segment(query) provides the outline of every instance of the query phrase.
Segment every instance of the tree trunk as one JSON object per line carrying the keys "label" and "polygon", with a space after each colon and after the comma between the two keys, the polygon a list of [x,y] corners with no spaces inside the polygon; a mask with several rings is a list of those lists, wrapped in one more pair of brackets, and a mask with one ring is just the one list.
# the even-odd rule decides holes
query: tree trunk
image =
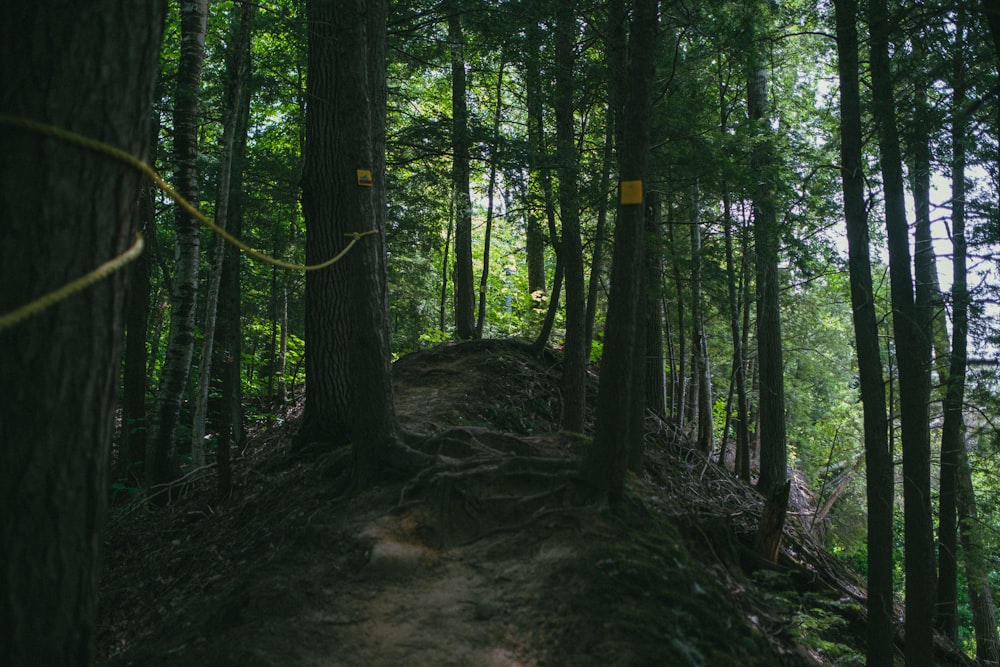
{"label": "tree trunk", "polygon": [[527,41],[524,78],[527,113],[527,134],[529,157],[528,169],[529,173],[526,234],[525,238],[529,293],[533,299],[546,291],[545,237],[539,212],[540,206],[543,211],[548,208],[541,182],[541,169],[546,169],[539,164],[544,153],[543,107],[540,58],[541,34],[537,20],[532,20],[526,28]]}
{"label": "tree trunk", "polygon": [[[234,148],[237,142],[236,133],[244,97],[243,89],[249,76],[250,38],[250,21],[254,5],[246,4],[231,16],[231,45],[227,55],[227,77],[223,118],[222,150],[215,215],[224,226],[229,216],[230,197],[233,193],[231,187],[234,158]],[[209,392],[212,376],[212,364],[218,306],[227,244],[220,236],[215,236],[211,257],[211,269],[206,299],[203,343],[191,439],[193,465],[199,467],[205,464],[204,444]]]}
{"label": "tree trunk", "polygon": [[532,346],[538,350],[543,349],[548,342],[558,309],[565,271],[562,247],[557,228],[551,175],[548,168],[543,168],[540,173],[542,190],[549,234],[556,257],[556,264],[554,268],[553,285],[549,298],[546,314],[538,335]]}
{"label": "tree trunk", "polygon": [[787,510],[791,484],[790,480],[778,486],[772,488],[768,494],[764,505],[754,544],[754,551],[762,559],[773,564],[777,563]]}
{"label": "tree trunk", "polygon": [[441,268],[441,286],[439,304],[439,329],[442,333],[446,331],[446,319],[448,284],[449,280],[448,271],[450,249],[453,235],[455,202],[455,196],[452,194],[449,205],[449,215]]}
{"label": "tree trunk", "polygon": [[671,402],[673,408],[670,416],[674,418],[679,428],[684,429],[687,423],[687,396],[686,359],[687,359],[685,303],[683,286],[684,282],[680,253],[675,235],[676,221],[673,213],[674,209],[671,206],[668,210],[667,233],[670,250],[676,296],[677,338],[676,365],[672,363]]}
{"label": "tree trunk", "polygon": [[[724,215],[726,264],[730,314],[730,326],[733,351],[733,381],[735,388],[737,407],[735,426],[736,444],[734,470],[738,478],[749,483],[751,478],[750,465],[750,452],[751,446],[749,404],[747,393],[745,330],[741,326],[741,311],[748,312],[747,300],[741,298],[745,291],[747,280],[747,269],[746,252],[741,252],[740,269],[738,275],[736,270],[733,243],[733,228],[736,224],[732,214],[730,197],[727,193],[724,197]],[[740,232],[745,236],[745,229]]]}
{"label": "tree trunk", "polygon": [[651,245],[645,253],[645,269],[643,300],[645,348],[643,374],[643,380],[645,385],[643,406],[663,418],[667,417],[666,404],[666,380],[664,350],[663,267],[663,238],[661,214],[661,199],[657,196],[652,194],[646,222],[646,242]]}
{"label": "tree trunk", "polygon": [[558,309],[563,280],[564,270],[562,263],[557,254],[556,263],[554,268],[553,285],[550,294],[545,316],[538,335],[532,345],[533,349],[540,351],[544,349],[548,342]]}
{"label": "tree trunk", "polygon": [[585,331],[586,302],[578,191],[579,161],[576,146],[574,91],[574,51],[577,35],[577,0],[559,0],[557,5],[555,42],[556,73],[554,111],[556,120],[557,152],[559,182],[558,195],[562,226],[561,243],[565,290],[565,338],[562,377],[562,414],[561,425],[564,431],[583,432],[586,400],[585,391],[586,364],[584,335]]}
{"label": "tree trunk", "polygon": [[608,125],[605,135],[604,152],[599,186],[600,198],[597,203],[596,220],[587,288],[587,296],[585,316],[584,349],[584,358],[590,361],[592,354],[594,334],[604,260],[609,204],[607,194],[611,187],[611,172],[614,153],[613,116],[607,119]]}
{"label": "tree trunk", "polygon": [[[96,0],[80,13],[53,3],[14,3],[6,6],[0,32],[0,238],[0,314],[6,314],[77,279],[124,252],[135,242],[142,177],[136,170],[106,156],[8,124],[14,119],[47,123],[146,159],[165,8],[165,2],[134,2],[126,12],[118,1]],[[0,410],[0,591],[0,665],[80,666],[92,664],[95,650],[98,571],[108,489],[108,465],[122,349],[126,272],[121,270],[27,318],[0,328],[0,374],[6,388]]]}
{"label": "tree trunk", "polygon": [[[746,253],[741,253],[740,272],[736,270],[733,240],[733,231],[736,224],[732,211],[731,195],[728,190],[728,184],[724,184],[723,205],[723,219],[731,342],[733,351],[732,360],[733,369],[732,378],[736,395],[736,418],[734,428],[736,439],[736,446],[734,458],[734,471],[738,478],[750,483],[750,456],[749,411],[747,393],[745,351],[740,323],[741,307],[741,286],[746,280]],[[725,85],[719,85],[720,132],[724,135],[729,132],[729,114],[725,97]],[[724,434],[721,444],[723,451],[726,445]],[[724,464],[724,457],[720,453],[720,465]],[[740,231],[745,237],[745,229]],[[731,413],[727,407],[727,417]]]}
{"label": "tree trunk", "polygon": [[452,62],[452,126],[453,160],[452,174],[456,218],[454,243],[455,265],[454,271],[456,334],[460,339],[472,339],[475,333],[472,251],[472,205],[470,195],[470,141],[469,136],[465,60],[465,41],[460,14],[454,13],[448,17],[448,39],[451,46]]}
{"label": "tree trunk", "polygon": [[[126,337],[122,376],[122,423],[119,443],[117,476],[137,485],[141,485],[146,443],[146,399],[148,394],[146,344],[150,311],[151,265],[148,253],[144,252],[133,264],[129,271],[126,307]],[[139,205],[140,224],[144,238],[156,234],[155,221],[155,193],[151,185],[143,189]],[[158,117],[154,115],[154,121],[158,121]]]}
{"label": "tree trunk", "polygon": [[[966,178],[968,119],[964,111],[967,103],[965,79],[966,62],[960,50],[954,61],[951,140],[952,146],[951,223],[953,276],[952,289],[953,314],[950,363],[947,379],[941,447],[940,517],[941,550],[957,550],[953,534],[945,541],[945,530],[954,530],[956,518],[964,557],[970,609],[973,616],[973,627],[976,640],[976,656],[982,665],[1000,665],[1000,646],[987,555],[984,551],[983,530],[980,524],[965,442],[964,397],[968,358],[968,314],[969,300],[967,270],[966,207]],[[967,34],[961,21],[956,31],[955,45],[961,49]],[[946,526],[945,512],[955,514]],[[942,569],[941,578],[953,576]]]}
{"label": "tree trunk", "polygon": [[[170,334],[150,429],[146,460],[146,491],[158,504],[170,501],[170,494],[162,493],[162,488],[180,476],[177,448],[177,430],[192,363],[195,341],[195,321],[199,276],[200,225],[178,205],[175,209],[175,233],[177,248],[171,295]],[[174,117],[174,162],[177,192],[196,207],[200,201],[197,158],[198,154],[199,96],[207,26],[207,0],[183,0],[181,4],[181,55],[176,79]]]}
{"label": "tree trunk", "polygon": [[889,59],[889,16],[885,0],[871,0],[869,7],[870,42],[874,116],[877,126],[885,202],[893,317],[893,330],[898,364],[903,458],[906,636],[905,656],[907,667],[933,664],[933,629],[935,577],[934,543],[931,512],[929,418],[928,406],[930,391],[930,342],[926,314],[915,299],[905,206],[900,144],[896,124],[894,87]]}
{"label": "tree trunk", "polygon": [[[231,492],[230,447],[239,447],[245,439],[242,405],[242,384],[241,380],[242,344],[241,310],[242,300],[240,251],[232,245],[226,245],[220,293],[221,306],[217,334],[217,346],[222,366],[222,400],[217,457],[218,493],[221,498],[227,498]],[[242,237],[243,203],[243,179],[246,157],[251,95],[249,86],[243,86],[235,135],[233,166],[230,179],[229,205],[225,222],[227,231],[237,238]],[[250,55],[251,41],[249,37],[240,44],[246,51],[240,62],[247,71],[241,75],[243,80],[250,81],[252,69]],[[243,11],[253,11],[254,5],[247,3]],[[249,26],[253,16],[245,17],[245,25]]]}
{"label": "tree trunk", "polygon": [[634,4],[628,72],[628,94],[620,152],[620,209],[616,224],[604,353],[597,402],[597,420],[595,436],[582,469],[583,476],[615,504],[622,498],[628,457],[627,445],[637,429],[642,429],[642,423],[633,423],[634,414],[629,407],[634,388],[641,378],[635,378],[636,365],[634,355],[639,328],[639,301],[644,232],[643,190],[647,173],[652,111],[652,90],[655,71],[656,39],[658,31],[658,0],[636,0]]}
{"label": "tree trunk", "polygon": [[623,78],[626,74],[625,60],[626,48],[626,17],[624,5],[616,2],[609,5],[605,52],[608,74],[608,101],[606,114],[604,148],[596,214],[597,218],[588,284],[584,340],[584,356],[588,361],[592,356],[595,321],[598,308],[599,292],[604,266],[607,241],[607,219],[609,211],[608,193],[611,189],[611,173],[614,166],[614,150],[619,141],[622,111]]}
{"label": "tree trunk", "polygon": [[479,284],[478,307],[476,326],[476,338],[482,338],[486,316],[486,301],[490,268],[490,256],[493,220],[494,214],[494,196],[496,185],[501,138],[500,133],[500,124],[502,120],[503,78],[505,64],[501,61],[497,76],[496,102],[493,131],[493,144],[487,197],[488,201],[484,240],[483,267]]}
{"label": "tree trunk", "polygon": [[958,460],[957,504],[961,545],[965,555],[966,577],[968,584],[969,605],[972,612],[976,647],[976,658],[982,665],[991,667],[1000,663],[1000,640],[997,629],[995,604],[990,584],[991,566],[984,540],[982,525],[978,516],[967,453],[963,441]]}
{"label": "tree trunk", "polygon": [[838,67],[841,95],[841,144],[842,174],[849,253],[850,284],[862,404],[866,467],[868,554],[868,611],[867,660],[870,667],[892,667],[894,654],[893,571],[892,530],[893,508],[893,464],[889,447],[885,389],[871,271],[869,231],[864,188],[863,154],[856,0],[836,0]]}
{"label": "tree trunk", "polygon": [[702,279],[702,252],[700,206],[697,183],[695,185],[692,207],[691,242],[692,323],[692,371],[697,379],[698,393],[693,397],[696,404],[697,430],[696,442],[698,449],[709,456],[714,445],[713,422],[713,402],[707,340],[704,324],[704,313]]}
{"label": "tree trunk", "polygon": [[[940,458],[938,524],[938,582],[935,627],[954,643],[958,644],[958,559],[957,476],[964,439],[964,418],[963,411],[967,348],[966,337],[968,327],[965,228],[965,199],[966,157],[965,134],[968,130],[966,110],[965,58],[969,56],[964,47],[966,37],[964,13],[960,13],[955,26],[955,38],[953,43],[951,140],[952,146],[952,241],[954,249],[953,262],[953,333],[950,353],[943,311],[943,300],[937,280],[936,269],[932,272],[935,306],[934,335],[935,359],[939,378],[944,392]],[[930,237],[930,153],[928,131],[925,124],[928,105],[926,83],[918,107],[922,117],[914,126],[920,134],[922,163],[927,166],[912,170],[920,175],[926,196],[919,197],[914,185],[914,195],[920,216],[920,206],[925,207],[927,221],[921,223],[932,260],[936,263]],[[962,378],[957,383],[951,379],[956,371]]]}
{"label": "tree trunk", "polygon": [[770,181],[775,159],[773,142],[770,135],[768,112],[768,81],[766,69],[760,68],[751,76],[748,87],[748,105],[751,118],[757,122],[760,136],[751,156],[751,164],[758,182],[753,203],[757,293],[757,341],[760,378],[759,408],[761,452],[758,488],[767,494],[784,484],[786,478],[787,460],[782,340],[779,295],[780,291],[778,265],[780,242],[780,230]]}
{"label": "tree trunk", "polygon": [[[344,246],[346,234],[371,232],[343,260],[322,271],[308,273],[306,287],[307,392],[302,441],[348,441],[353,442],[356,480],[361,485],[379,476],[396,430],[390,367],[387,288],[385,272],[385,51],[387,0],[310,0],[307,4],[309,31],[309,100],[305,162],[303,178],[303,206],[307,227],[307,263],[330,257]],[[357,177],[356,169],[370,169],[370,187]]]}

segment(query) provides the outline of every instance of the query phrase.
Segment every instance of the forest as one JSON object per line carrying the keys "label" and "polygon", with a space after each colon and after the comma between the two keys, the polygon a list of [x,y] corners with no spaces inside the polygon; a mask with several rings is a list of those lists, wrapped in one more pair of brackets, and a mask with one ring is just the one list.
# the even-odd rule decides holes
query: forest
{"label": "forest", "polygon": [[[85,10],[49,0],[12,6],[0,26],[0,292],[0,548],[0,665],[81,665],[107,658],[98,621],[102,563],[114,562],[120,522],[171,516],[197,486],[214,508],[239,507],[262,433],[278,434],[287,461],[334,470],[324,482],[342,503],[390,487],[440,500],[491,463],[489,488],[532,482],[503,501],[536,520],[573,506],[632,522],[636,494],[678,455],[704,477],[709,467],[761,514],[756,556],[780,564],[778,544],[761,547],[768,509],[779,511],[775,539],[809,507],[808,539],[864,585],[862,639],[854,657],[802,664],[934,665],[947,645],[970,664],[999,665],[1000,444],[1000,0],[758,0],[706,2],[680,0],[93,0]],[[404,409],[403,372],[430,358],[449,378]],[[459,349],[504,360],[504,374],[485,377],[441,357]],[[433,411],[449,382],[460,388],[451,413]],[[668,664],[638,654],[605,664]],[[730,664],[701,658],[675,664]]]}

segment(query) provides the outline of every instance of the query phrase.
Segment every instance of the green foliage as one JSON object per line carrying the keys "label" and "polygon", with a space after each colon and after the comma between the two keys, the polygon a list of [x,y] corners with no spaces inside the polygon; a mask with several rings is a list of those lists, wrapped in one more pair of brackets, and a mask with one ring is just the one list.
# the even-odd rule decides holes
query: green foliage
{"label": "green foliage", "polygon": [[824,664],[846,667],[856,666],[861,667],[866,664],[865,656],[850,646],[849,641],[838,641],[838,639],[848,639],[844,636],[848,628],[848,622],[837,608],[845,604],[851,607],[854,614],[861,615],[857,603],[826,600],[817,596],[806,596],[800,609],[795,615],[792,626],[804,644],[813,648],[824,658]]}
{"label": "green foliage", "polygon": [[143,493],[143,489],[135,485],[134,481],[128,478],[117,478],[111,483],[110,504],[113,507],[128,506],[131,502],[139,497]]}

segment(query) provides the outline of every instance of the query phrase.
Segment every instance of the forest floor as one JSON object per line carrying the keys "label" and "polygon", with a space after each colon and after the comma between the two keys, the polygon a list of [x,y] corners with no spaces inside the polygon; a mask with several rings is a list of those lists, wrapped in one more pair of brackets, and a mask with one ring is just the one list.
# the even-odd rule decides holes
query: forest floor
{"label": "forest floor", "polygon": [[[223,502],[215,498],[212,471],[191,475],[184,498],[154,513],[137,504],[116,506],[110,519],[100,605],[99,664],[118,666],[464,666],[505,667],[649,665],[688,666],[864,665],[864,595],[862,582],[813,540],[807,528],[812,511],[807,490],[796,484],[778,565],[761,564],[749,550],[764,501],[757,493],[696,452],[668,425],[649,419],[647,472],[630,480],[626,501],[613,512],[583,498],[570,473],[589,439],[557,432],[559,368],[556,354],[533,355],[520,342],[494,341],[446,345],[404,357],[393,367],[398,417],[406,431],[426,433],[420,447],[447,462],[420,474],[359,492],[349,490],[350,451],[291,450],[302,408],[301,396],[277,421],[255,432],[234,464],[235,492]],[[967,664],[960,654],[942,649],[938,664]]]}

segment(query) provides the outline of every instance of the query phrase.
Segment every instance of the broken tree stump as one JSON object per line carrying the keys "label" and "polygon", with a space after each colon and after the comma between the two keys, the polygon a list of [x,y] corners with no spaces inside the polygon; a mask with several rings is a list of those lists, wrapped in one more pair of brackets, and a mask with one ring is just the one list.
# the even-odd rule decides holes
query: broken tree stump
{"label": "broken tree stump", "polygon": [[772,488],[766,499],[760,522],[754,543],[754,551],[760,557],[773,564],[777,563],[784,523],[786,515],[791,483],[790,480],[783,485]]}

